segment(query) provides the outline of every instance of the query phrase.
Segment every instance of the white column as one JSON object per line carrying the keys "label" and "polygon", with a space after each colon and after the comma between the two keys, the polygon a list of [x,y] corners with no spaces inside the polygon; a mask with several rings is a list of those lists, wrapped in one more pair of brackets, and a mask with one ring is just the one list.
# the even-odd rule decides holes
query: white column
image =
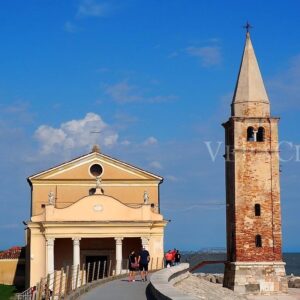
{"label": "white column", "polygon": [[119,237],[117,237],[116,239],[115,237],[116,243],[116,275],[119,275],[121,273],[122,265],[122,242],[123,238]]}
{"label": "white column", "polygon": [[258,131],[256,130],[254,130],[253,133],[253,139],[255,140],[252,140],[256,142],[257,140],[257,135]]}
{"label": "white column", "polygon": [[77,237],[72,239],[73,241],[73,266],[76,267],[80,264],[80,242],[81,238],[77,238]]}
{"label": "white column", "polygon": [[54,238],[47,238],[46,240],[47,258],[47,274],[55,272],[54,271]]}
{"label": "white column", "polygon": [[144,249],[149,251],[149,238],[145,237],[141,237],[141,240],[142,246]]}

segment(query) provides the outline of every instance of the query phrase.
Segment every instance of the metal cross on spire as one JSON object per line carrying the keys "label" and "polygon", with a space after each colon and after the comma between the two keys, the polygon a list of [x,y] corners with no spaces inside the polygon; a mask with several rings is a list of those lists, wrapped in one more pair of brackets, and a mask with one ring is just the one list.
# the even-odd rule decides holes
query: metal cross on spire
{"label": "metal cross on spire", "polygon": [[251,28],[252,30],[253,26],[252,27],[248,21],[247,21],[245,26],[242,27],[245,28],[247,33],[251,32],[250,31]]}

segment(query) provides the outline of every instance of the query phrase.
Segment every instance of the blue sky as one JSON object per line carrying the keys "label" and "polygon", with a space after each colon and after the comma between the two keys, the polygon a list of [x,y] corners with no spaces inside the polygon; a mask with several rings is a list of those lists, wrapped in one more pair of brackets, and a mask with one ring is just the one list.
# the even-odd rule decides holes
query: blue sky
{"label": "blue sky", "polygon": [[[299,192],[300,164],[296,156],[300,140],[298,130],[300,106],[300,50],[299,1],[198,1],[194,0],[150,1],[125,0],[121,1],[83,0],[20,1],[2,1],[0,13],[0,139],[1,143],[0,154],[1,175],[0,188],[0,248],[24,244],[23,220],[29,219],[30,190],[25,178],[31,174],[90,151],[92,144],[97,141],[105,153],[163,176],[165,180],[161,187],[161,208],[165,218],[172,220],[166,231],[166,248],[174,247],[189,250],[205,247],[225,247],[225,199],[223,145],[218,150],[216,160],[212,160],[205,142],[211,142],[212,151],[217,151],[219,143],[223,141],[224,133],[221,123],[227,120],[230,114],[230,103],[240,63],[245,37],[243,26],[247,20],[253,25],[252,40],[271,102],[273,115],[281,117],[280,140],[288,142],[282,148],[282,154],[281,175],[284,251],[300,251],[299,229],[300,225],[299,213],[300,209]],[[92,129],[102,129],[101,135],[89,134]]]}

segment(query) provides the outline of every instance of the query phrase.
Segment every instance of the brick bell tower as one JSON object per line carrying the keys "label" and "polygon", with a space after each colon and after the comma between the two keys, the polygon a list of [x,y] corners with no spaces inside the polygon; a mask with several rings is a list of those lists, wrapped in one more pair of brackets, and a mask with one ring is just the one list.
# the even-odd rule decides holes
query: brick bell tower
{"label": "brick bell tower", "polygon": [[251,41],[249,32],[247,31],[244,51],[235,90],[231,107],[231,116],[224,125],[225,131],[226,191],[227,243],[227,261],[224,277],[224,286],[243,294],[253,293],[262,294],[267,294],[287,292],[287,281],[285,277],[285,264],[282,260],[282,245],[279,170],[278,129],[279,118],[270,116],[270,105]]}

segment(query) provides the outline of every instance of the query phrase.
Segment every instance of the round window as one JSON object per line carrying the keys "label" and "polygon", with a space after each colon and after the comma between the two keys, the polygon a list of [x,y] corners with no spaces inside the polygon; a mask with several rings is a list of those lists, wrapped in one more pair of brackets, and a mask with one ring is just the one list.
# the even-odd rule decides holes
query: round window
{"label": "round window", "polygon": [[90,172],[93,176],[97,177],[101,175],[103,171],[103,169],[101,165],[97,164],[93,164],[90,168]]}

